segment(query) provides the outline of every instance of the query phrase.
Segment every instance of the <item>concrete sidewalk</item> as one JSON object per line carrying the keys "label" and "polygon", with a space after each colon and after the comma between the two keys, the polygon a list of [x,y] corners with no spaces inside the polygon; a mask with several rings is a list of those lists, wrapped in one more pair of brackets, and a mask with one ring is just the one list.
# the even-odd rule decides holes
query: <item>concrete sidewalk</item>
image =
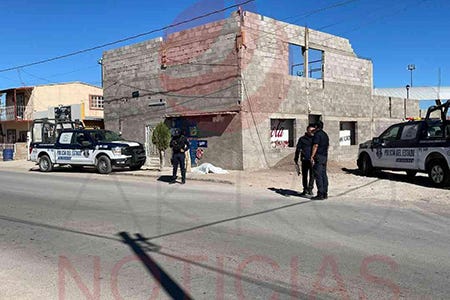
{"label": "concrete sidewalk", "polygon": [[[187,173],[187,180],[191,180],[209,182],[228,184],[236,184],[242,180],[244,176],[245,171],[228,171],[228,174],[205,174]],[[169,181],[169,179],[172,175],[172,170],[169,166],[161,170],[149,169],[144,166],[141,170],[133,171],[126,169],[114,169],[111,175],[128,176],[150,177],[165,181]],[[11,170],[22,171],[39,170],[38,166],[34,162],[23,160],[13,160],[11,161],[0,161],[0,170]],[[84,171],[87,172],[94,172],[93,168],[86,167]],[[178,177],[180,178],[180,173],[178,170]]]}
{"label": "concrete sidewalk", "polygon": [[[234,185],[241,187],[247,187],[251,188],[266,187],[280,188],[298,190],[301,188],[301,177],[296,175],[294,165],[288,165],[281,168],[268,169],[253,171],[246,171],[232,170],[227,174],[198,174],[190,172],[187,173],[187,180],[209,182]],[[134,176],[154,178],[161,181],[169,181],[172,174],[172,169],[167,167],[160,171],[143,167],[140,171],[131,171],[127,169],[122,170],[118,169],[114,170],[110,175],[119,176]],[[0,170],[5,169],[20,171],[38,170],[38,166],[32,162],[24,160],[15,160],[13,161],[0,161]],[[341,165],[334,163],[330,163],[329,172],[329,176],[330,180],[341,180],[342,174]],[[94,168],[85,168],[84,172],[96,172]],[[180,172],[178,172],[178,177],[180,180]]]}

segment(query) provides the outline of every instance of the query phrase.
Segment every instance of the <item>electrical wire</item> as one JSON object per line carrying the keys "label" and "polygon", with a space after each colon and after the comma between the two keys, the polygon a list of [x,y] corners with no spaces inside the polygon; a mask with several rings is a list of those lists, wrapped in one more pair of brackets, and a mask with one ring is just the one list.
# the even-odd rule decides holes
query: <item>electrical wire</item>
{"label": "electrical wire", "polygon": [[190,19],[182,21],[156,29],[152,30],[142,33],[127,37],[111,42],[106,43],[88,48],[76,51],[58,56],[34,62],[25,64],[2,69],[0,69],[0,73],[18,69],[32,66],[58,60],[77,55],[110,46],[145,36],[179,26],[188,23],[214,15],[228,10],[234,8],[235,8],[252,2],[256,0],[247,0],[247,1],[237,4],[226,7],[222,9],[213,11]]}

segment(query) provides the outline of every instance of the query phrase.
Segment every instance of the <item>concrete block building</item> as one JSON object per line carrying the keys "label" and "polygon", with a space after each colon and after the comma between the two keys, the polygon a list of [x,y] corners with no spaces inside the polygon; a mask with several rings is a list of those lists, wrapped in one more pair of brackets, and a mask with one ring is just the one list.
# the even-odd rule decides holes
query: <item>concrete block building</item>
{"label": "concrete block building", "polygon": [[292,158],[297,139],[303,134],[307,124],[321,119],[330,137],[330,158],[334,160],[355,160],[358,144],[380,133],[389,125],[419,113],[418,101],[373,95],[373,68],[370,60],[358,58],[347,39],[279,21],[249,12],[236,11],[226,19],[170,34],[164,38],[159,38],[105,52],[103,56],[104,108],[105,127],[122,133],[123,137],[147,143],[148,155],[152,155],[151,135],[153,126],[164,120],[169,126],[182,129],[192,142],[191,156],[195,159],[198,147],[203,150],[200,162],[205,161],[227,169],[257,169],[275,166],[284,160]]}

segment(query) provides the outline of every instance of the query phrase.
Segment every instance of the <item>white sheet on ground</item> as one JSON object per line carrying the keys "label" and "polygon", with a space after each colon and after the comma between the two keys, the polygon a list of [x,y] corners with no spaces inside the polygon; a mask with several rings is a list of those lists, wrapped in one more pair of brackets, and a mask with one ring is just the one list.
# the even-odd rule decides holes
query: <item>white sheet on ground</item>
{"label": "white sheet on ground", "polygon": [[200,166],[192,168],[192,172],[194,173],[203,174],[213,173],[218,174],[228,174],[228,171],[225,170],[219,167],[215,167],[215,166],[209,163],[204,163],[200,165]]}

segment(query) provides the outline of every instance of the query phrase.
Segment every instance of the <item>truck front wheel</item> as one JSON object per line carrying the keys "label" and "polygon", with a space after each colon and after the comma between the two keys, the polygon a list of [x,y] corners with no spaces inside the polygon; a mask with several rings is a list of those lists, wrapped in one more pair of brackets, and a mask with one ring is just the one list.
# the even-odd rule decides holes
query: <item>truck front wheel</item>
{"label": "truck front wheel", "polygon": [[96,166],[97,170],[100,174],[107,174],[111,173],[112,169],[111,160],[105,155],[100,155],[102,156],[98,157]]}
{"label": "truck front wheel", "polygon": [[39,158],[39,168],[41,172],[51,172],[53,168],[53,164],[51,161],[50,157],[48,155],[44,155]]}
{"label": "truck front wheel", "polygon": [[439,187],[443,187],[448,185],[450,181],[450,173],[446,162],[442,160],[438,159],[434,159],[436,160],[431,161],[428,168],[429,172],[429,176],[435,186]]}
{"label": "truck front wheel", "polygon": [[358,167],[360,171],[363,176],[368,176],[372,175],[373,171],[373,168],[371,160],[369,156],[365,153],[363,153],[360,158],[360,159],[358,163]]}

